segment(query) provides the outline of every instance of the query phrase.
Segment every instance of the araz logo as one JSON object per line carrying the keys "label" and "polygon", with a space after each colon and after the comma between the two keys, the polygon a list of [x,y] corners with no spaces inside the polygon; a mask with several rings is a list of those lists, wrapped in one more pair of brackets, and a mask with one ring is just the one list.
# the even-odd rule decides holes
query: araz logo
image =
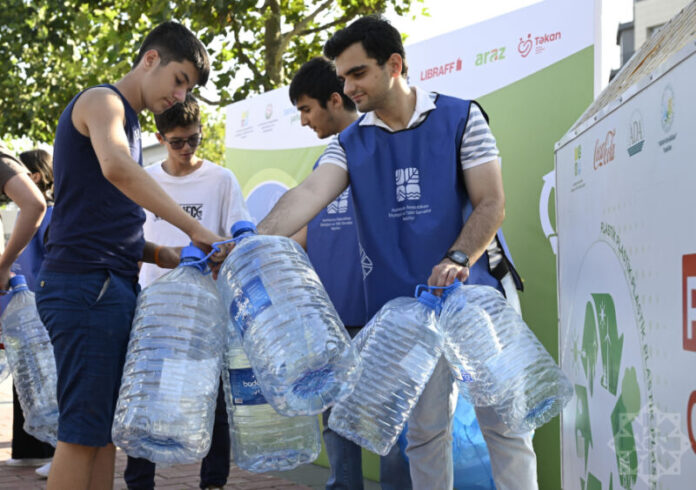
{"label": "araz logo", "polygon": [[397,169],[395,174],[396,182],[396,197],[398,202],[402,202],[406,200],[419,200],[421,196],[419,170],[413,167],[402,169]]}
{"label": "araz logo", "polygon": [[350,191],[348,188],[342,194],[331,203],[327,207],[327,214],[339,214],[346,213],[348,208],[348,195]]}
{"label": "araz logo", "polygon": [[645,141],[643,129],[643,120],[640,111],[636,110],[632,115],[629,123],[628,142],[628,146],[627,150],[630,157],[642,151]]}
{"label": "araz logo", "polygon": [[505,59],[505,55],[506,47],[502,47],[493,49],[492,50],[477,54],[475,64],[477,66]]}
{"label": "araz logo", "polygon": [[683,350],[696,352],[696,254],[691,254],[682,256],[682,268],[683,316]]}
{"label": "araz logo", "polygon": [[615,152],[615,144],[614,139],[616,132],[615,128],[609,131],[608,131],[604,141],[598,140],[596,141],[594,155],[594,169],[596,170],[603,166],[605,166],[609,163],[614,160]]}

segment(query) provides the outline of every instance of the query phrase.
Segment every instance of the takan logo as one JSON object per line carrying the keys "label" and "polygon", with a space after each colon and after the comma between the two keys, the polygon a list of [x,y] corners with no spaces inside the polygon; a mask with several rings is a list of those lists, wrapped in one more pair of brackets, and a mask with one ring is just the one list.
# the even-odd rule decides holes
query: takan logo
{"label": "takan logo", "polygon": [[419,172],[417,168],[409,167],[411,168],[397,169],[395,174],[396,184],[396,197],[398,202],[402,202],[406,200],[420,200],[421,194]]}
{"label": "takan logo", "polygon": [[544,51],[548,43],[554,42],[560,40],[563,34],[559,31],[551,34],[545,34],[538,36],[534,36],[533,41],[531,33],[528,34],[526,39],[520,38],[517,49],[521,56],[525,58],[530,54],[533,48],[535,48],[535,53],[538,54]]}
{"label": "takan logo", "polygon": [[661,104],[661,123],[662,127],[665,132],[669,132],[672,126],[674,119],[674,95],[672,87],[669,85],[667,85],[664,90],[662,95]]}
{"label": "takan logo", "polygon": [[642,151],[645,142],[643,121],[641,112],[639,110],[635,110],[631,116],[628,129],[628,146],[627,151],[630,157]]}
{"label": "takan logo", "polygon": [[528,35],[526,40],[520,39],[518,46],[518,51],[523,58],[529,55],[533,47],[533,42],[531,39],[531,33]]}
{"label": "takan logo", "polygon": [[597,170],[601,167],[606,165],[614,160],[615,152],[615,144],[614,139],[617,131],[613,129],[608,131],[604,140],[605,141],[598,140],[596,141],[594,155],[594,169]]}

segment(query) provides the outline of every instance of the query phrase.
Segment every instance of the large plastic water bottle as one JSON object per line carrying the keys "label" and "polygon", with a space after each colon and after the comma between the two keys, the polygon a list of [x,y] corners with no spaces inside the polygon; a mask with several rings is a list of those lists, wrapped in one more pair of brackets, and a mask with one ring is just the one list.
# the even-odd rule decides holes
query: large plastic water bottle
{"label": "large plastic water bottle", "polygon": [[209,451],[224,348],[226,343],[225,317],[214,282],[209,275],[203,273],[206,264],[189,265],[204,257],[203,251],[189,245],[181,251],[181,265],[165,274],[142,291],[138,298],[112,430],[112,440],[130,456],[144,458],[156,463],[170,464],[195,462],[203,458]]}
{"label": "large plastic water bottle", "polygon": [[396,441],[419,398],[441,355],[442,335],[437,323],[437,311],[441,300],[428,292],[424,292],[417,298],[400,297],[386,303],[363,329],[354,341],[361,346],[362,372],[354,391],[346,398],[333,407],[329,420],[329,427],[342,436],[377,454],[386,455]]}
{"label": "large plastic water bottle", "polygon": [[0,346],[0,383],[2,383],[10,374],[9,366],[7,362],[6,352],[5,354],[4,346]]}
{"label": "large plastic water bottle", "polygon": [[321,449],[319,425],[317,416],[304,416],[288,417],[278,414],[268,403],[262,393],[234,327],[230,323],[229,345],[225,358],[226,372],[222,373],[230,424],[230,434],[235,463],[242,469],[255,472],[278,471],[290,470],[302,464],[310,463],[316,459]]}
{"label": "large plastic water bottle", "polygon": [[2,340],[20,404],[25,417],[24,430],[36,438],[55,446],[57,441],[58,416],[57,393],[57,373],[53,349],[46,329],[40,319],[35,303],[34,293],[28,289],[24,276],[18,275],[10,279],[10,292],[11,298],[0,319],[2,327]]}
{"label": "large plastic water bottle", "polygon": [[462,369],[472,374],[475,383],[469,384],[469,391],[475,403],[493,405],[507,426],[518,431],[532,430],[542,425],[560,413],[563,407],[571,398],[573,391],[571,383],[519,315],[508,303],[500,292],[489,286],[469,286],[461,285],[448,292],[440,317],[440,322],[445,338],[445,355],[455,370]]}
{"label": "large plastic water bottle", "polygon": [[253,223],[241,221],[232,226],[232,235],[238,239],[236,246],[224,262],[217,283],[223,302],[242,339],[242,344],[256,375],[257,380],[267,400],[276,411],[287,416],[318,414],[351,392],[359,375],[360,360],[350,338],[306,254],[297,243],[285,237],[257,235]]}

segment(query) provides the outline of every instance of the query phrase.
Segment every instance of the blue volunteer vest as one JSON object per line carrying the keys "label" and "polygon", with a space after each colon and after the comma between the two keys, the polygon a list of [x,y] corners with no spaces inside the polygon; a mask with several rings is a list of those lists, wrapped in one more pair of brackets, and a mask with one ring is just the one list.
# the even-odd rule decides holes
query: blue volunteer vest
{"label": "blue volunteer vest", "polygon": [[325,288],[341,319],[346,326],[363,326],[367,321],[361,262],[351,192],[349,187],[334,201],[309,222],[307,230],[307,250],[310,260]]}
{"label": "blue volunteer vest", "polygon": [[[53,159],[55,203],[46,255],[43,267],[47,270],[62,272],[86,272],[102,269],[108,269],[128,277],[136,278],[138,274],[138,261],[142,259],[144,245],[143,226],[145,215],[141,207],[128,198],[104,177],[90,139],[77,131],[72,122],[71,117],[74,104],[83,92],[80,92],[68,105],[60,117],[56,131]],[[125,110],[125,130],[129,144],[131,158],[142,165],[142,155],[139,123],[137,114],[113,85],[101,85],[114,91],[121,97]]]}
{"label": "blue volunteer vest", "polygon": [[[435,107],[418,126],[393,133],[376,126],[359,126],[362,117],[339,135],[339,141],[346,153],[355,207],[359,239],[372,267],[364,279],[368,317],[372,316],[386,302],[396,297],[413,295],[416,284],[426,283],[434,266],[441,261],[458,236],[472,209],[466,194],[459,157],[460,146],[467,122],[471,102],[438,94]],[[471,267],[468,283],[492,286],[502,291],[500,281],[493,276],[489,268],[488,257],[486,253]],[[498,237],[504,243],[499,230]]]}

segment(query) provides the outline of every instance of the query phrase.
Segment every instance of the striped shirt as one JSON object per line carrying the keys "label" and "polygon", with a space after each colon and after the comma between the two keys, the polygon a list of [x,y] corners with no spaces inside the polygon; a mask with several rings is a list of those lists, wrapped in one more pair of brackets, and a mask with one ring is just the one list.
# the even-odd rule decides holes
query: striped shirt
{"label": "striped shirt", "polygon": [[[499,154],[495,139],[481,111],[476,104],[471,104],[467,123],[461,145],[460,160],[463,171],[498,158]],[[435,102],[437,94],[433,92],[427,92],[419,87],[415,87],[416,95],[416,105],[412,116],[406,128],[411,128],[419,124],[424,120],[428,113],[436,108]],[[329,163],[336,165],[348,171],[345,151],[338,142],[338,136],[334,135],[330,141],[327,147],[321,156],[318,165]],[[373,112],[367,112],[360,122],[360,126],[377,126],[392,132],[394,131]]]}

